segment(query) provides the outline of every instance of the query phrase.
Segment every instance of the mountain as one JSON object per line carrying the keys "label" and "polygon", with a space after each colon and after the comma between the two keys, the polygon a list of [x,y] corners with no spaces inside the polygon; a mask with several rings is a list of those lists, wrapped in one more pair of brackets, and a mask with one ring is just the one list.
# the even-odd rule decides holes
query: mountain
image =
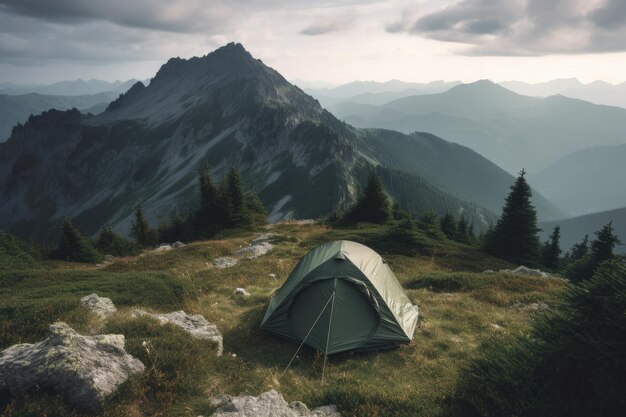
{"label": "mountain", "polygon": [[0,142],[5,141],[10,136],[12,128],[19,123],[24,123],[31,114],[38,114],[46,110],[53,109],[63,110],[75,108],[88,112],[95,113],[102,111],[108,102],[117,97],[119,93],[113,92],[105,92],[96,94],[73,96],[43,95],[35,93],[31,93],[22,95],[12,95],[0,94]]}
{"label": "mountain", "polygon": [[0,94],[17,95],[23,95],[33,93],[43,95],[54,95],[71,96],[92,95],[107,92],[111,92],[119,94],[124,92],[138,81],[136,79],[132,79],[125,81],[117,81],[111,82],[95,79],[87,80],[77,79],[79,80],[63,81],[48,85],[28,84],[21,85],[19,84],[0,84]]}
{"label": "mountain", "polygon": [[557,221],[541,223],[540,226],[542,228],[541,237],[542,241],[547,240],[554,227],[558,224],[561,228],[561,247],[564,252],[571,249],[573,244],[581,241],[587,234],[591,242],[595,237],[595,232],[611,221],[616,233],[623,244],[616,248],[616,252],[626,254],[626,221],[626,207],[618,209],[571,218]]}
{"label": "mountain", "polygon": [[524,168],[531,173],[537,173],[566,154],[592,146],[621,144],[626,143],[626,110],[618,107],[603,106],[561,96],[551,96],[544,99],[520,95],[486,80],[457,86],[443,93],[406,97],[378,106],[342,102],[332,108],[338,117],[358,127],[373,127],[399,130],[407,133],[415,131],[427,131],[471,148],[512,173]]}
{"label": "mountain", "polygon": [[626,157],[626,144],[622,145],[594,147],[575,152],[566,156],[530,178],[534,186],[558,206],[575,215],[587,214],[626,206]]}
{"label": "mountain", "polygon": [[[278,72],[254,58],[239,44],[231,43],[200,58],[183,59],[173,58],[161,67],[148,86],[138,82],[98,115],[82,114],[77,110],[44,112],[14,129],[10,139],[0,147],[0,223],[21,236],[51,239],[56,236],[59,222],[66,215],[85,233],[93,234],[104,224],[112,224],[118,231],[127,232],[135,208],[140,202],[153,223],[177,210],[184,213],[197,202],[196,177],[200,167],[208,163],[218,180],[231,165],[240,169],[245,186],[257,193],[269,210],[272,221],[287,217],[308,218],[329,214],[339,206],[345,207],[354,200],[372,165],[377,167],[392,195],[413,211],[428,205],[442,211],[464,212],[479,228],[494,220],[514,179],[491,162],[469,149],[428,134],[406,134],[378,129],[357,129],[338,120],[311,97],[285,80]],[[562,216],[562,212],[538,194],[536,202],[545,218]]]}
{"label": "mountain", "polygon": [[596,104],[615,106],[626,108],[626,82],[619,84],[612,84],[602,81],[596,81],[586,84],[584,84],[575,79],[560,79],[542,83],[532,84],[516,81],[502,82],[500,85],[520,94],[539,97],[547,97],[553,95],[562,95],[567,97],[581,99]]}
{"label": "mountain", "polygon": [[429,94],[443,92],[461,83],[457,81],[448,82],[444,81],[435,81],[427,83],[414,83],[397,80],[391,80],[386,82],[366,81],[356,81],[331,88],[307,88],[305,91],[317,98],[319,96],[332,98],[351,99],[362,95],[388,93],[401,93],[405,91],[412,91],[416,94]]}

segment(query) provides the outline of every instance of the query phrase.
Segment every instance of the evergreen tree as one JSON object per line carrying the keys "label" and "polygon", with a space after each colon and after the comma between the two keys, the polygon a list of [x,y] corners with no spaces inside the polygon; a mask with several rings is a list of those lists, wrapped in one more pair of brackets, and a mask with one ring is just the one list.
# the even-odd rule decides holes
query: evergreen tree
{"label": "evergreen tree", "polygon": [[222,205],[224,208],[226,220],[225,226],[235,228],[246,228],[252,226],[252,217],[247,205],[244,191],[239,173],[235,168],[231,168],[224,179],[221,188]]}
{"label": "evergreen tree", "polygon": [[389,230],[387,237],[389,241],[387,245],[388,248],[393,248],[394,252],[401,253],[409,255],[413,255],[426,246],[423,238],[418,229],[415,221],[409,217],[396,221],[394,224]]}
{"label": "evergreen tree", "polygon": [[454,240],[456,240],[458,233],[458,227],[457,222],[455,218],[451,213],[447,212],[441,220],[440,228],[447,238]]}
{"label": "evergreen tree", "polygon": [[586,279],[591,276],[602,263],[615,257],[613,251],[615,247],[621,243],[615,234],[611,221],[600,230],[596,232],[596,238],[591,245],[591,250],[589,254],[585,255],[572,264],[568,269],[566,276],[576,283]]}
{"label": "evergreen tree", "polygon": [[549,240],[544,243],[542,250],[542,262],[545,267],[549,268],[554,271],[558,270],[559,266],[559,257],[562,252],[560,248],[560,226],[556,225],[549,239]]}
{"label": "evergreen tree", "polygon": [[466,220],[464,216],[461,216],[461,217],[458,223],[457,222],[457,227],[456,240],[462,243],[469,244],[471,243],[470,238],[469,225]]}
{"label": "evergreen tree", "polygon": [[70,220],[66,217],[63,221],[61,228],[61,237],[57,248],[53,254],[55,258],[71,262],[96,263],[103,259],[102,255],[95,249],[90,240],[81,234],[72,224]]}
{"label": "evergreen tree", "polygon": [[131,224],[131,235],[135,240],[136,243],[142,247],[152,246],[157,244],[158,238],[156,231],[152,229],[150,225],[145,216],[145,214],[141,205],[139,205],[135,213],[135,220]]}
{"label": "evergreen tree", "polygon": [[589,251],[588,242],[589,236],[585,235],[584,239],[579,243],[574,244],[572,247],[571,252],[570,259],[574,261],[582,258],[586,255],[587,255]]}
{"label": "evergreen tree", "polygon": [[474,222],[471,222],[468,227],[468,231],[469,243],[471,244],[475,244],[477,239],[475,232]]}
{"label": "evergreen tree", "polygon": [[436,214],[433,210],[428,210],[421,215],[419,222],[419,228],[425,232],[426,236],[435,239],[443,239],[444,235],[441,229],[440,223],[438,218]]}
{"label": "evergreen tree", "polygon": [[347,215],[347,220],[354,223],[363,222],[369,222],[383,224],[391,220],[392,214],[390,202],[385,192],[381,179],[371,170],[370,172],[367,184],[362,194]]}
{"label": "evergreen tree", "polygon": [[404,210],[403,210],[397,202],[394,202],[392,206],[392,218],[397,221],[411,218],[411,214]]}
{"label": "evergreen tree", "polygon": [[128,256],[136,253],[136,248],[134,244],[122,236],[114,232],[110,225],[105,225],[101,230],[96,239],[95,244],[96,248],[103,253],[115,256]]}
{"label": "evergreen tree", "polygon": [[[166,242],[185,241],[188,237],[188,219],[183,218],[177,210],[171,216],[169,221],[160,223],[158,227],[157,233],[159,236],[161,241]],[[199,228],[194,228],[194,234],[201,235]]]}
{"label": "evergreen tree", "polygon": [[200,191],[200,206],[195,216],[196,224],[194,234],[198,237],[204,238],[212,236],[215,232],[224,226],[226,222],[226,207],[221,197],[220,192],[213,182],[208,165],[199,172],[198,180]]}
{"label": "evergreen tree", "polygon": [[522,170],[506,199],[502,214],[489,238],[485,241],[484,250],[493,255],[519,265],[536,266],[540,260],[540,244],[538,236],[537,217],[535,209],[531,202],[532,192],[525,178],[526,171]]}

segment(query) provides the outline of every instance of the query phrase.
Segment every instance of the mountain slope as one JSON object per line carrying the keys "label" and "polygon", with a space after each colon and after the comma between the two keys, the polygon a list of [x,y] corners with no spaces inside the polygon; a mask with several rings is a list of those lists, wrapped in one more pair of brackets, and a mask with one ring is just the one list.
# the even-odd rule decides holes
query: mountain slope
{"label": "mountain slope", "polygon": [[39,114],[46,110],[53,109],[64,110],[74,108],[87,111],[96,109],[94,106],[109,102],[120,94],[116,92],[105,92],[91,95],[65,96],[55,95],[44,95],[33,93],[22,95],[8,95],[4,94],[0,95],[0,142],[5,141],[10,136],[12,128],[19,123],[24,123],[31,114]]}
{"label": "mountain slope", "polygon": [[427,131],[471,148],[512,173],[524,168],[531,173],[539,171],[566,154],[595,145],[610,145],[626,143],[626,109],[615,107],[595,105],[584,101],[558,96],[554,96],[543,99],[520,95],[488,81],[479,82],[454,87],[444,93],[406,97],[380,106],[340,103],[334,104],[337,116],[360,127],[376,127],[400,130],[407,133],[415,131]]}
{"label": "mountain slope", "polygon": [[[541,235],[542,241],[547,240],[554,227],[558,224],[561,228],[561,247],[564,252],[570,249],[573,244],[581,241],[585,235],[589,235],[590,242],[595,238],[595,232],[611,221],[616,233],[622,242],[626,244],[626,207],[597,213],[551,222],[546,222],[539,225],[542,229]],[[620,253],[626,253],[626,245],[623,244],[615,250]]]}
{"label": "mountain slope", "polygon": [[[95,116],[82,114],[75,110],[65,112],[51,111],[30,119],[24,126],[16,128],[8,142],[0,145],[0,223],[25,236],[53,238],[62,216],[69,216],[84,233],[94,233],[106,222],[127,233],[134,208],[141,202],[152,222],[165,217],[175,210],[187,212],[197,200],[196,175],[201,165],[210,164],[217,179],[231,166],[238,167],[247,186],[258,194],[269,209],[271,219],[317,217],[329,214],[338,206],[347,207],[354,199],[370,165],[400,172],[388,179],[402,178],[403,185],[395,188],[405,194],[413,190],[417,195],[427,189],[424,199],[445,200],[437,208],[475,214],[469,217],[483,220],[483,226],[494,217],[489,211],[499,211],[513,178],[484,158],[468,149],[425,134],[405,135],[395,132],[356,129],[338,120],[322,108],[317,101],[286,81],[279,73],[255,59],[239,44],[230,44],[200,58],[171,59],[160,69],[147,87],[139,82],[109,105],[104,113]],[[561,214],[545,200],[539,201],[553,215]],[[421,206],[413,203],[405,208],[415,210]]]}
{"label": "mountain slope", "polygon": [[626,163],[626,144],[622,145],[597,147],[590,148],[575,152],[559,160],[531,178],[532,183],[545,195],[558,205],[574,215],[581,215],[626,206]]}
{"label": "mountain slope", "polygon": [[87,80],[77,79],[79,80],[63,81],[48,85],[24,85],[0,84],[0,93],[4,94],[15,95],[33,94],[70,96],[91,95],[107,92],[118,94],[123,93],[134,84],[138,81],[134,79],[123,81],[117,81],[111,82],[95,79]]}

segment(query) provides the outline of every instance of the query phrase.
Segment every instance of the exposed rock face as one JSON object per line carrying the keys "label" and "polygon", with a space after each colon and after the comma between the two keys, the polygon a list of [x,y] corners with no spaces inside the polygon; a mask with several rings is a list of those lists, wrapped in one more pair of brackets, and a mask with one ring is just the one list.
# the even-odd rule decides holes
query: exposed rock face
{"label": "exposed rock face", "polygon": [[246,259],[253,259],[267,254],[273,249],[274,245],[269,242],[277,236],[273,233],[266,233],[259,236],[253,240],[249,245],[242,248],[237,251],[237,254],[242,256]]}
{"label": "exposed rock face", "polygon": [[239,261],[238,259],[231,257],[221,257],[213,260],[213,264],[218,268],[220,269],[227,268],[237,265]]}
{"label": "exposed rock face", "polygon": [[36,386],[62,394],[69,403],[86,412],[97,412],[101,410],[104,398],[113,392],[117,386],[127,380],[130,376],[144,371],[144,364],[124,351],[124,335],[111,335],[81,336],[65,323],[58,322],[50,326],[50,335],[43,341],[33,344],[17,344],[3,351],[0,357],[0,390],[6,390],[14,394],[22,393]]}
{"label": "exposed rock face", "polygon": [[171,313],[161,314],[150,313],[143,310],[133,310],[133,317],[148,316],[156,319],[162,324],[168,323],[177,326],[197,339],[208,340],[217,343],[218,347],[217,352],[217,356],[221,356],[223,352],[223,338],[216,325],[210,324],[207,321],[202,315],[188,315],[183,311],[176,311]]}
{"label": "exposed rock face", "polygon": [[526,276],[532,276],[546,278],[552,278],[552,275],[549,274],[538,269],[531,269],[524,266],[520,266],[513,270],[508,269],[500,270],[500,272],[504,273],[508,273],[513,275]]}
{"label": "exposed rock face", "polygon": [[342,417],[334,405],[326,406],[309,411],[306,405],[297,401],[287,404],[282,395],[274,390],[271,390],[256,397],[250,396],[228,397],[221,397],[215,403],[220,407],[212,417],[321,417]]}
{"label": "exposed rock face", "polygon": [[86,307],[101,318],[105,318],[115,313],[117,310],[111,299],[104,297],[99,297],[95,292],[89,295],[81,298],[80,301],[81,306]]}

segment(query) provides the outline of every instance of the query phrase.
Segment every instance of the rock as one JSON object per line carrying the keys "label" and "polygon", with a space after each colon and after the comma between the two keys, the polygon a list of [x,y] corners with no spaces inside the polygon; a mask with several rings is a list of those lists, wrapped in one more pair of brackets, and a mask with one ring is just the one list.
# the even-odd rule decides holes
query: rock
{"label": "rock", "polygon": [[248,291],[243,288],[237,288],[234,290],[234,294],[237,295],[244,296],[244,297],[252,295],[248,292]]}
{"label": "rock", "polygon": [[155,252],[162,252],[172,250],[172,245],[162,243],[158,245],[158,246],[155,250]]}
{"label": "rock", "polygon": [[523,303],[518,302],[514,304],[513,304],[512,308],[521,309],[519,310],[526,311],[536,311],[540,312],[545,311],[550,309],[548,305],[545,303],[540,302],[538,303],[523,304]]}
{"label": "rock", "polygon": [[34,344],[17,344],[3,351],[0,356],[0,391],[8,391],[14,394],[19,394],[35,387],[40,387],[63,395],[68,403],[86,412],[101,412],[104,399],[132,375],[143,372],[145,368],[143,364],[124,350],[124,335],[109,335],[81,336],[65,323],[57,322],[50,326],[50,335],[42,341]]}
{"label": "rock", "polygon": [[268,274],[269,277],[273,279],[276,279],[277,278],[276,274],[272,273]]}
{"label": "rock", "polygon": [[524,266],[520,266],[513,270],[508,269],[500,270],[501,273],[506,273],[514,275],[523,276],[532,276],[546,278],[551,278],[551,275],[538,269],[531,269]]}
{"label": "rock", "polygon": [[173,247],[171,248],[177,248],[184,247],[185,245],[185,244],[179,241],[174,242],[171,246]]}
{"label": "rock", "polygon": [[133,310],[132,317],[148,316],[156,319],[162,324],[168,323],[177,326],[197,339],[208,340],[217,343],[217,356],[221,356],[223,352],[223,338],[216,325],[210,324],[207,321],[202,315],[187,315],[183,310],[165,314],[151,313],[142,310]]}
{"label": "rock", "polygon": [[103,297],[99,297],[96,293],[92,293],[92,294],[82,297],[80,301],[81,306],[86,307],[101,318],[105,318],[117,312],[117,310],[115,306],[110,298]]}
{"label": "rock", "polygon": [[253,259],[268,253],[273,249],[274,245],[269,242],[273,239],[279,235],[272,233],[264,233],[252,240],[253,241],[249,245],[239,249],[237,253],[247,259]]}
{"label": "rock", "polygon": [[496,272],[493,270],[486,270],[481,273],[485,274],[493,274]]}
{"label": "rock", "polygon": [[342,417],[334,405],[326,406],[309,411],[306,405],[297,401],[287,404],[282,395],[274,390],[271,390],[256,397],[250,396],[245,396],[233,397],[221,396],[212,403],[219,407],[212,417]]}
{"label": "rock", "polygon": [[229,257],[221,257],[213,260],[213,264],[218,268],[222,269],[224,268],[228,268],[237,265],[239,261],[235,258]]}
{"label": "rock", "polygon": [[505,331],[504,327],[501,326],[497,324],[492,323],[491,326],[495,331]]}

